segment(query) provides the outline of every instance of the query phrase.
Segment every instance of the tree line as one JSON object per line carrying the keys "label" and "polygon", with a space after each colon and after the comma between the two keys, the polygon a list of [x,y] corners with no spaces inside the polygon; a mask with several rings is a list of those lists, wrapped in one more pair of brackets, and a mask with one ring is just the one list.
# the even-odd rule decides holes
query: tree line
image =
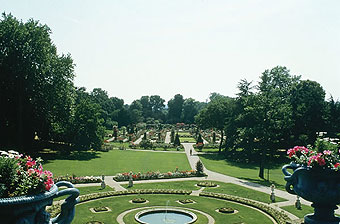
{"label": "tree line", "polygon": [[259,83],[255,85],[247,80],[241,80],[238,85],[238,92],[235,98],[223,96],[217,93],[211,93],[209,103],[199,102],[192,98],[185,99],[181,94],[177,94],[167,102],[158,95],[143,96],[135,100],[129,105],[124,103],[124,100],[116,97],[109,97],[105,90],[98,88],[88,91],[83,87],[75,87],[74,82],[74,64],[70,55],[59,55],[50,37],[51,31],[48,26],[40,24],[32,19],[23,22],[10,15],[4,13],[0,22],[0,128],[1,137],[0,148],[14,148],[24,151],[33,151],[35,139],[39,138],[41,142],[57,142],[78,149],[100,148],[106,128],[111,130],[113,126],[120,126],[132,127],[141,122],[149,124],[174,123],[196,123],[202,128],[213,128],[219,130],[226,137],[226,141],[220,144],[221,152],[224,144],[225,153],[232,155],[237,148],[243,148],[246,154],[250,155],[254,149],[259,149],[263,159],[268,153],[274,155],[277,149],[285,148],[294,144],[307,144],[313,142],[316,136],[315,132],[326,131],[333,135],[339,132],[340,118],[340,103],[333,99],[325,100],[325,92],[318,82],[303,80],[298,76],[292,76],[287,68],[279,66],[265,72],[261,75]]}
{"label": "tree line", "polygon": [[260,81],[256,85],[244,79],[238,83],[238,90],[237,97],[233,98],[222,96],[218,96],[211,100],[208,104],[196,117],[196,122],[203,128],[214,128],[221,131],[222,135],[221,142],[219,150],[222,151],[223,134],[226,136],[224,147],[225,156],[229,156],[235,159],[252,160],[258,160],[260,163],[260,175],[263,179],[264,163],[281,153],[282,149],[286,149],[295,145],[312,145],[319,134],[327,132],[327,136],[336,138],[340,138],[340,102],[333,99],[325,100],[325,92],[321,85],[314,81],[306,80],[302,80],[300,76],[291,75],[289,70],[286,67],[278,66],[269,70],[265,70],[260,77]]}
{"label": "tree line", "polygon": [[35,149],[32,145],[38,137],[41,142],[45,141],[62,143],[80,149],[99,148],[102,143],[105,129],[110,129],[114,126],[133,126],[140,122],[153,123],[175,123],[180,122],[193,123],[195,116],[204,104],[191,98],[185,99],[179,93],[165,105],[165,100],[158,95],[144,96],[134,101],[130,105],[124,104],[124,100],[116,97],[109,97],[106,91],[97,87],[88,93],[84,87],[75,87],[74,82],[74,64],[70,55],[58,55],[56,47],[50,37],[51,31],[49,27],[31,19],[26,22],[20,21],[10,14],[3,13],[0,23],[0,115],[0,128],[1,138],[0,147],[7,148],[14,148],[29,151]]}

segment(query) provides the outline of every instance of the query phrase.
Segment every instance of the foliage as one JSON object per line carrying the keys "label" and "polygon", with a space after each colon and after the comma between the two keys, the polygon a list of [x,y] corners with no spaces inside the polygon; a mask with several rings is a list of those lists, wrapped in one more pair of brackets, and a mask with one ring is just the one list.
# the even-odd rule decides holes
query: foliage
{"label": "foliage", "polygon": [[203,163],[202,164],[201,160],[198,160],[196,164],[196,171],[198,174],[199,175],[203,175],[204,174],[204,170]]}
{"label": "foliage", "polygon": [[282,224],[286,224],[287,222],[291,222],[290,218],[284,213],[283,212],[276,209],[263,203],[260,203],[256,201],[236,196],[226,195],[228,194],[209,193],[204,192],[200,193],[200,196],[217,198],[220,199],[234,201],[242,204],[249,205],[253,207],[255,207],[265,212],[275,219],[277,223]]}
{"label": "foliage", "polygon": [[140,147],[146,149],[152,149],[154,148],[154,144],[149,140],[145,140],[143,139],[139,144]]}
{"label": "foliage", "polygon": [[69,119],[72,114],[74,100],[73,96],[74,92],[73,80],[74,76],[74,66],[70,55],[63,55],[59,56],[55,46],[50,38],[51,31],[48,26],[40,24],[32,19],[29,20],[25,23],[16,19],[11,14],[7,15],[4,13],[0,22],[0,68],[1,72],[0,81],[0,103],[1,107],[0,116],[1,121],[0,132],[4,134],[0,146],[15,147],[21,150],[30,151],[34,149],[32,146],[35,133],[42,139],[48,139],[52,138],[58,140],[66,138],[69,125]]}
{"label": "foliage", "polygon": [[178,134],[177,132],[175,136],[174,143],[173,142],[174,146],[180,146],[181,144],[180,139]]}
{"label": "foliage", "polygon": [[[168,179],[175,178],[194,177],[200,175],[200,174],[193,170],[189,171],[183,171],[171,172],[169,171],[165,173],[160,173],[159,171],[155,172],[139,173],[141,172],[136,173],[132,173],[132,176],[133,180],[140,180],[159,179]],[[129,179],[129,173],[118,173],[117,175],[112,178],[116,181],[128,181]]]}
{"label": "foliage", "polygon": [[176,94],[172,100],[171,98],[168,102],[168,122],[173,124],[176,123],[181,122],[181,118],[183,107],[184,99],[182,95],[180,94]]}
{"label": "foliage", "polygon": [[101,177],[97,176],[98,177],[92,176],[84,176],[78,177],[74,175],[62,175],[64,176],[59,176],[54,178],[55,183],[56,182],[63,181],[67,181],[72,183],[73,184],[77,184],[94,183],[101,183],[102,181]]}
{"label": "foliage", "polygon": [[339,170],[340,168],[339,146],[335,143],[333,143],[323,139],[317,139],[315,145],[314,150],[309,149],[303,146],[296,146],[288,150],[287,153],[290,159],[291,159],[296,163],[308,167],[315,169],[326,168],[330,169]]}
{"label": "foliage", "polygon": [[18,196],[29,195],[33,195],[47,191],[51,188],[54,183],[52,179],[53,175],[50,171],[44,170],[41,164],[42,161],[39,157],[37,160],[33,160],[30,156],[24,156],[14,151],[4,152],[6,151],[0,151],[1,154],[0,159],[0,198],[13,197]]}

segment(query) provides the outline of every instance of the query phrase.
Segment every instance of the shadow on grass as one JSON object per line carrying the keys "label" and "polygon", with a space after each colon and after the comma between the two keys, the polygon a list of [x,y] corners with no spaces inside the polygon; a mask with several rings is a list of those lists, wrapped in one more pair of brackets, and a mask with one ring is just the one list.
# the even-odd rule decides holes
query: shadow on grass
{"label": "shadow on grass", "polygon": [[96,158],[100,158],[99,154],[101,153],[94,151],[73,151],[69,153],[57,152],[53,152],[43,153],[37,154],[44,160],[44,164],[49,163],[49,161],[56,160],[71,160],[84,161],[88,161]]}
{"label": "shadow on grass", "polygon": [[242,182],[247,185],[253,186],[253,183],[259,184],[264,186],[268,186],[268,187],[272,185],[273,184],[274,184],[276,188],[284,189],[285,187],[285,185],[280,184],[275,181],[271,180],[270,181],[261,179],[254,178],[238,177],[241,179],[246,181]]}
{"label": "shadow on grass", "polygon": [[[250,156],[246,156],[241,154],[232,154],[234,155],[229,154],[226,156],[223,152],[222,154],[218,153],[209,153],[205,154],[200,154],[199,156],[209,160],[220,161],[224,161],[229,165],[234,166],[240,168],[255,169],[259,169],[259,163],[260,165],[259,156],[256,154]],[[283,164],[288,163],[287,159],[283,157],[278,157],[280,158],[272,158],[270,161],[267,157],[265,164],[265,169],[274,169],[281,168]]]}

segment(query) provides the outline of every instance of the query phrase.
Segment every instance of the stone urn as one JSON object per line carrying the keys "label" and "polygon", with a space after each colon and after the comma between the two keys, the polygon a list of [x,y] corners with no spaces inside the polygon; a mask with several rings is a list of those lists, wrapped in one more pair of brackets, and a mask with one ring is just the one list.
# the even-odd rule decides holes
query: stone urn
{"label": "stone urn", "polygon": [[[59,224],[66,224],[71,223],[74,217],[75,213],[75,204],[78,202],[79,190],[75,188],[71,183],[65,181],[61,181],[52,186],[52,188],[48,191],[40,194],[28,196],[24,196],[8,198],[0,198],[0,223],[5,224],[50,224],[54,223]],[[64,202],[61,206],[61,212],[56,218],[51,218],[49,213],[45,209],[47,205],[52,205],[53,199],[65,195],[70,195]],[[68,188],[61,190],[58,189],[63,186]]]}
{"label": "stone urn", "polygon": [[[290,193],[299,196],[308,201],[312,202],[312,206],[314,209],[314,214],[309,214],[304,217],[304,224],[340,224],[340,218],[334,216],[334,211],[340,202],[340,172],[330,169],[314,169],[303,166],[300,166],[292,162],[291,164],[283,166],[282,171],[284,173],[286,182],[286,190]],[[294,171],[291,175],[286,169],[291,169]]]}

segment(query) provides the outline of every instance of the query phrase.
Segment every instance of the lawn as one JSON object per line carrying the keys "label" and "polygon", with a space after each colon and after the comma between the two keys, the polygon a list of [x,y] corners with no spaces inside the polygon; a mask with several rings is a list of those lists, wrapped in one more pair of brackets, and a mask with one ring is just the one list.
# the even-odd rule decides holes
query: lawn
{"label": "lawn", "polygon": [[116,148],[122,147],[127,148],[129,148],[129,144],[131,143],[127,142],[121,142],[123,143],[119,142],[110,142],[105,144],[108,144]]}
{"label": "lawn", "polygon": [[[98,193],[102,192],[113,191],[114,189],[108,186],[105,187],[105,189],[101,189],[101,187],[99,186],[92,186],[88,187],[75,187],[80,191],[80,195],[84,195],[94,193]],[[65,196],[59,197],[54,200],[62,200],[67,198],[69,196],[67,195]],[[61,187],[60,190],[66,189],[66,187]]]}
{"label": "lawn", "polygon": [[[270,181],[264,180],[258,177],[259,170],[259,166],[256,164],[251,164],[231,162],[224,159],[219,155],[215,154],[200,154],[200,158],[206,168],[212,171],[239,178],[247,180],[251,182],[258,183],[267,186],[273,184],[279,189],[284,190],[285,183],[284,176],[281,170],[283,164],[278,164],[271,169],[270,170]],[[267,179],[267,168],[265,171],[265,176]]]}
{"label": "lawn", "polygon": [[[100,221],[106,223],[116,223],[115,220],[119,214],[126,210],[139,207],[154,206],[164,206],[167,204],[170,206],[183,207],[187,207],[203,211],[214,217],[216,224],[233,223],[256,223],[267,224],[272,223],[270,219],[263,214],[253,209],[241,205],[226,201],[195,196],[173,195],[140,195],[150,202],[147,204],[133,204],[129,203],[130,200],[139,196],[135,195],[129,196],[121,196],[98,200],[82,204],[76,206],[76,215],[72,223],[77,224],[82,224],[91,221]],[[221,214],[216,212],[215,210],[221,207],[232,207],[239,212],[235,214]],[[88,209],[100,206],[108,207],[113,211],[102,213],[93,213]],[[130,213],[124,217],[124,223],[136,223],[134,216],[138,211]],[[186,205],[182,205],[176,202],[177,200],[184,199],[189,199],[187,198],[193,199],[197,203]],[[197,213],[198,219],[194,224],[207,224],[207,218]]]}
{"label": "lawn", "polygon": [[77,176],[84,176],[113,175],[119,173],[132,171],[135,172],[139,172],[158,171],[163,172],[174,171],[177,167],[181,170],[189,170],[191,169],[184,153],[158,152],[132,151],[124,150],[112,150],[107,152],[84,151],[76,152],[72,152],[72,154],[68,156],[64,155],[45,155],[44,169],[50,170],[56,176],[68,174],[74,174]]}
{"label": "lawn", "polygon": [[[229,183],[218,182],[214,182],[220,186],[216,188],[205,188],[204,191],[210,192],[227,194],[232,195],[238,196],[266,203],[271,203],[270,196],[269,192],[268,194],[250,189],[248,188],[233,184]],[[276,197],[276,202],[280,202],[285,201],[287,200],[279,197]]]}
{"label": "lawn", "polygon": [[309,214],[314,213],[314,208],[313,208],[310,206],[305,205],[301,205],[301,210],[296,209],[294,205],[290,206],[286,206],[282,207],[281,208],[291,213],[300,218],[302,218],[306,215]]}
{"label": "lawn", "polygon": [[[172,181],[170,182],[166,182],[146,183],[142,183],[134,182],[134,184],[132,188],[129,188],[129,190],[132,189],[169,189],[188,190],[198,190],[201,188],[194,185],[198,183],[197,181]],[[125,188],[129,187],[128,186],[127,184],[125,185],[121,185]]]}
{"label": "lawn", "polygon": [[181,137],[179,138],[181,143],[196,143],[196,140],[194,138],[190,137]]}
{"label": "lawn", "polygon": [[[259,201],[266,203],[270,203],[270,194],[268,194],[237,185],[229,183],[217,182],[213,182],[218,184],[220,187],[212,188],[206,187],[203,191],[210,192],[228,194]],[[128,189],[169,189],[192,190],[199,190],[201,187],[194,186],[200,181],[174,181],[172,182],[168,182],[146,183],[142,183],[134,182],[133,187]],[[276,197],[276,202],[281,202],[286,200],[282,198]],[[121,185],[125,188],[128,187],[127,183],[126,185]]]}

